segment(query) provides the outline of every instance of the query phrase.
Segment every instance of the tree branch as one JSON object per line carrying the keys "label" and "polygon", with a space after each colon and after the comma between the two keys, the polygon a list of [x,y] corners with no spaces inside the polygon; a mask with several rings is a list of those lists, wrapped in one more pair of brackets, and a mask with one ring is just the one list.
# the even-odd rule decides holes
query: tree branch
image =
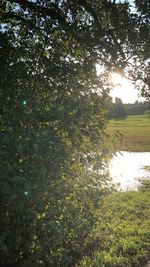
{"label": "tree branch", "polygon": [[77,40],[80,41],[78,34],[77,36],[77,31],[75,31],[74,27],[67,22],[64,16],[63,16],[61,11],[56,4],[51,3],[47,8],[39,5],[37,3],[24,0],[8,0],[9,2],[18,4],[23,8],[29,9],[30,11],[42,16],[47,17],[47,16],[51,18],[51,19],[59,22],[60,26],[64,29],[66,33],[68,33],[72,36]]}

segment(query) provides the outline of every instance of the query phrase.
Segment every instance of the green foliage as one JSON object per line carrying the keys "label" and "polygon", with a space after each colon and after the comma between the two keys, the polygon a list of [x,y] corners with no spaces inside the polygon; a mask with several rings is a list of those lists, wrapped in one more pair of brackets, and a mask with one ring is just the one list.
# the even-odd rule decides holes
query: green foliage
{"label": "green foliage", "polygon": [[[72,83],[71,91],[64,93],[66,86],[61,82],[61,92],[50,87],[45,89],[41,84],[40,91],[36,93],[36,87],[34,87],[35,92],[32,97],[28,98],[28,92],[19,90],[19,94],[23,94],[28,101],[25,107],[21,100],[15,109],[15,104],[18,100],[18,96],[14,91],[6,93],[6,102],[8,100],[12,107],[4,108],[3,119],[2,147],[3,159],[1,181],[1,230],[2,234],[1,253],[1,262],[4,264],[10,263],[30,266],[37,265],[42,261],[44,265],[53,266],[67,266],[72,265],[82,256],[83,252],[79,247],[84,247],[84,239],[88,234],[96,219],[97,200],[106,192],[101,192],[101,175],[95,179],[88,169],[92,165],[98,166],[102,169],[102,159],[107,158],[108,154],[104,139],[103,129],[105,125],[104,120],[105,114],[104,107],[105,103],[104,96],[99,96],[91,91],[90,87],[88,92],[87,80],[90,84],[88,77],[85,83],[87,93],[84,93],[77,82]],[[20,113],[16,112],[19,107]],[[99,123],[101,123],[101,127],[99,130]],[[44,96],[46,93],[46,100]]]}
{"label": "green foliage", "polygon": [[149,220],[150,212],[150,192],[149,190],[146,192],[134,192],[116,193],[109,196],[104,199],[103,205],[100,214],[100,218],[97,224],[97,228],[93,230],[93,239],[95,239],[97,243],[97,247],[95,247],[95,251],[93,253],[90,257],[85,257],[78,266],[83,267],[96,267],[100,266],[109,267],[126,267],[124,266],[134,267],[135,266],[140,267],[145,265],[149,258],[150,234],[150,224]]}
{"label": "green foliage", "polygon": [[[0,81],[2,100],[2,122],[1,145],[2,164],[0,180],[1,210],[1,219],[0,256],[2,265],[37,266],[41,263],[45,266],[68,266],[73,265],[84,255],[84,240],[95,223],[98,206],[97,201],[108,191],[102,190],[102,185],[107,188],[107,176],[97,175],[90,170],[92,165],[95,169],[103,169],[105,164],[112,152],[109,147],[104,131],[106,122],[107,109],[110,99],[107,89],[103,87],[103,79],[96,76],[95,62],[88,57],[85,50],[74,40],[69,40],[60,27],[49,27],[51,37],[45,36],[44,32],[31,31],[26,24],[22,27],[15,19],[8,19],[6,29],[0,32],[1,39],[0,54],[1,61],[0,65],[1,77]],[[12,9],[12,5],[6,5],[7,12]]]}
{"label": "green foliage", "polygon": [[[139,189],[141,191],[145,191],[143,192],[147,191],[150,191],[150,180],[148,179],[141,179]],[[150,166],[146,166],[145,169],[150,170]]]}

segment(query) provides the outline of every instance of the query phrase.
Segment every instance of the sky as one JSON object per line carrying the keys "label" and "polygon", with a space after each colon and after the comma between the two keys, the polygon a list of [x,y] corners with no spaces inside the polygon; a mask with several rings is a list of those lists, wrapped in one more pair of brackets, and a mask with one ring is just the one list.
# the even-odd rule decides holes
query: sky
{"label": "sky", "polygon": [[124,87],[115,86],[113,90],[111,90],[110,95],[113,99],[113,103],[115,101],[115,97],[117,97],[121,99],[123,103],[135,103],[135,102],[137,99],[140,103],[140,101],[144,101],[145,99],[141,97],[139,97],[139,91],[135,89],[133,85],[129,83],[125,83],[128,84],[127,87],[123,86]]}
{"label": "sky", "polygon": [[[121,99],[123,103],[135,103],[136,100],[140,101],[138,102],[145,101],[145,98],[139,96],[140,94],[140,93],[134,86],[131,81],[126,78],[122,77],[120,74],[116,73],[112,73],[111,77],[111,81],[113,89],[110,91],[110,95],[112,98],[114,103],[115,101],[115,97],[117,97]],[[100,75],[104,70],[101,66],[97,64],[96,67],[97,71],[97,75]]]}
{"label": "sky", "polygon": [[139,96],[139,92],[134,86],[131,81],[125,78],[120,76],[119,74],[115,73],[113,73],[112,76],[111,81],[112,79],[113,88],[110,93],[110,95],[115,101],[115,97],[117,97],[121,99],[123,103],[135,103],[136,99],[137,100],[140,102],[145,100],[144,98]]}

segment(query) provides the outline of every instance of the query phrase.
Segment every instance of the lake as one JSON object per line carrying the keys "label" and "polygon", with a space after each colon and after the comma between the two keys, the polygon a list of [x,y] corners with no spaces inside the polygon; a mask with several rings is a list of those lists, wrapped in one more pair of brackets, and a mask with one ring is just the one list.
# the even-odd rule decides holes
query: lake
{"label": "lake", "polygon": [[132,189],[136,190],[139,184],[139,179],[142,178],[149,178],[150,180],[150,169],[145,169],[146,165],[150,167],[150,152],[133,152],[121,151],[116,154],[111,161],[109,165],[109,171],[113,180],[115,183],[119,183],[121,188],[123,191],[128,190],[132,190]]}

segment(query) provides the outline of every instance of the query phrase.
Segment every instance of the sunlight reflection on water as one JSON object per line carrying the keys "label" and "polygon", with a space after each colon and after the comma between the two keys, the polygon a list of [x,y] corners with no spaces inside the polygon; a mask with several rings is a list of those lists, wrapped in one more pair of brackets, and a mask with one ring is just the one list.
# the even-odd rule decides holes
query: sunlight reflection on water
{"label": "sunlight reflection on water", "polygon": [[135,189],[138,187],[140,178],[150,178],[150,171],[143,168],[146,166],[150,166],[150,152],[131,152],[121,151],[123,152],[118,152],[116,156],[114,156],[110,163],[109,167],[109,171],[114,182],[120,184],[122,190],[126,190]]}

